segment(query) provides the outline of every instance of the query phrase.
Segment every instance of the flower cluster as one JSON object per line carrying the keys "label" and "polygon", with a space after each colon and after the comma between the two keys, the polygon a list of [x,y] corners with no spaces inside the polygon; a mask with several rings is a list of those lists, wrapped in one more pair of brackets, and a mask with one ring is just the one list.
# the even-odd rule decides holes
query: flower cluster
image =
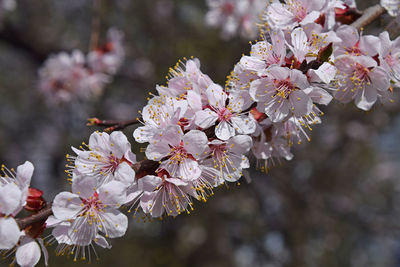
{"label": "flower cluster", "polygon": [[333,98],[345,104],[353,100],[359,109],[370,110],[378,99],[384,100],[389,99],[394,86],[398,86],[399,78],[398,61],[400,57],[398,39],[391,41],[387,32],[383,32],[379,37],[360,34],[353,26],[343,25],[339,15],[354,8],[354,3],[338,1],[300,1],[273,2],[266,9],[264,18],[267,26],[261,40],[252,45],[250,55],[242,57],[228,78],[229,95],[235,104],[244,109],[251,108],[251,115],[256,121],[256,131],[252,134],[253,142],[252,151],[256,158],[264,160],[284,158],[290,160],[293,156],[289,150],[294,142],[300,143],[304,139],[310,139],[306,131],[314,124],[322,123],[320,105],[328,105]]}
{"label": "flower cluster", "polygon": [[94,132],[90,137],[89,144],[79,149],[73,148],[77,156],[66,156],[73,164],[68,172],[72,186],[72,192],[61,192],[55,197],[52,207],[53,215],[47,219],[47,227],[53,228],[52,235],[59,244],[57,250],[59,254],[74,254],[74,258],[91,259],[90,249],[94,243],[104,248],[111,248],[106,238],[114,238],[123,236],[127,230],[128,222],[127,216],[120,212],[119,208],[128,202],[132,196],[129,190],[135,186],[135,172],[130,166],[136,162],[135,156],[131,151],[131,146],[123,132],[116,131],[111,134]]}
{"label": "flower cluster", "polygon": [[47,59],[43,66],[39,71],[39,89],[46,97],[50,102],[58,104],[72,101],[74,99],[84,99],[101,94],[106,84],[110,82],[112,77],[117,71],[121,65],[125,55],[122,43],[123,39],[123,34],[115,29],[111,28],[108,32],[107,43],[102,47],[97,48],[89,53],[86,57],[81,51],[75,50],[70,54],[62,52]]}
{"label": "flower cluster", "polygon": [[251,139],[248,135],[256,130],[256,123],[247,110],[242,110],[239,105],[232,103],[227,92],[220,86],[216,84],[206,75],[201,72],[199,62],[196,58],[185,61],[180,61],[175,67],[171,68],[167,86],[156,86],[160,96],[154,96],[144,108],[142,114],[143,125],[135,130],[134,135],[137,142],[144,143],[149,143],[145,152],[148,159],[159,162],[159,166],[155,171],[155,175],[148,175],[140,179],[143,184],[143,192],[139,199],[135,200],[145,213],[149,213],[154,217],[158,217],[164,214],[175,216],[183,212],[189,213],[192,208],[192,199],[205,201],[212,192],[212,188],[228,182],[237,181],[242,175],[243,170],[249,167],[248,159],[245,155],[250,149],[252,145]]}
{"label": "flower cluster", "polygon": [[30,187],[30,183],[34,168],[30,162],[26,162],[19,166],[16,171],[10,170],[4,166],[1,167],[2,175],[0,178],[0,250],[4,250],[3,255],[8,256],[15,252],[15,259],[12,261],[22,266],[33,266],[37,264],[40,259],[42,250],[44,255],[46,266],[47,264],[47,251],[40,236],[45,228],[45,221],[40,221],[21,230],[15,218],[23,209],[32,212],[39,211],[45,204],[41,191]]}
{"label": "flower cluster", "polygon": [[221,27],[221,34],[222,38],[227,39],[231,38],[239,34],[242,38],[249,39],[256,37],[258,30],[257,21],[258,23],[260,13],[267,4],[268,0],[207,0],[209,10],[205,18],[206,24],[214,28]]}

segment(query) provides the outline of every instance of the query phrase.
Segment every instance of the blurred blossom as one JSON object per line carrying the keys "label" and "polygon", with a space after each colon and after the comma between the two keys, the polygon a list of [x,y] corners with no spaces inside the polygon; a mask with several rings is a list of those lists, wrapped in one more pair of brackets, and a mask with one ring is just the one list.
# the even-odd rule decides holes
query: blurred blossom
{"label": "blurred blossom", "polygon": [[221,28],[221,36],[225,39],[229,39],[239,34],[243,38],[248,39],[255,38],[257,34],[258,30],[257,22],[259,21],[259,17],[263,9],[267,5],[267,0],[207,0],[207,2],[209,9],[205,19],[207,25],[216,28]]}
{"label": "blurred blossom", "polygon": [[107,75],[96,73],[91,73],[85,66],[85,57],[81,51],[76,50],[69,54],[63,52],[52,56],[45,62],[43,67],[39,71],[39,86],[40,90],[51,103],[59,103],[68,102],[76,98],[80,98],[85,99],[101,93],[104,85],[108,80]]}

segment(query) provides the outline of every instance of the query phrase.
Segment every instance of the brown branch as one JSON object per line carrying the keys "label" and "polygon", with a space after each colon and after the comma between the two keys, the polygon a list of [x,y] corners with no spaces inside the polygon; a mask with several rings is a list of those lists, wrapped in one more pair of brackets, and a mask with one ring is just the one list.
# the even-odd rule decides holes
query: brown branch
{"label": "brown branch", "polygon": [[36,213],[24,218],[17,218],[16,220],[21,230],[26,228],[26,227],[35,223],[38,222],[46,220],[47,218],[53,214],[52,209],[52,203],[48,204],[43,209]]}
{"label": "brown branch", "polygon": [[98,46],[100,31],[101,22],[100,19],[100,10],[101,4],[100,0],[93,0],[93,9],[91,31],[90,42],[89,47],[89,51],[91,51],[95,50]]}
{"label": "brown branch", "polygon": [[[31,225],[38,222],[44,221],[50,216],[53,214],[52,209],[52,203],[48,203],[43,209],[36,213],[24,218],[17,218],[16,220],[21,230],[22,230]],[[155,171],[159,166],[159,162],[150,160],[143,160],[132,165],[132,170],[133,168],[136,174],[136,179],[139,179],[143,177],[148,174],[154,173]]]}
{"label": "brown branch", "polygon": [[363,15],[353,23],[350,25],[353,26],[359,30],[364,27],[371,23],[376,19],[386,12],[386,11],[387,10],[380,5],[378,4],[374,6],[368,8],[363,11]]}
{"label": "brown branch", "polygon": [[129,126],[134,125],[139,123],[139,119],[138,118],[124,121],[108,120],[101,120],[97,118],[89,118],[88,121],[87,125],[90,126],[97,126],[106,127],[103,131],[110,132],[118,130],[121,130]]}

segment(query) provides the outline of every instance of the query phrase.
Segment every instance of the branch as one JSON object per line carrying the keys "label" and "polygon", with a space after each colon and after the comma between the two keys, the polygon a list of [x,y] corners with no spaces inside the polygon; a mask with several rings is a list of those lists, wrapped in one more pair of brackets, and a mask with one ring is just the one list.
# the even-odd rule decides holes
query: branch
{"label": "branch", "polygon": [[[22,230],[31,225],[35,223],[47,220],[49,216],[53,215],[52,208],[52,203],[48,203],[43,209],[36,213],[24,218],[16,218],[16,220],[20,229]],[[159,166],[159,162],[150,160],[144,160],[134,164],[131,166],[134,170],[136,174],[136,179],[139,179],[143,177],[148,174],[154,173],[155,171]]]}
{"label": "branch", "polygon": [[43,209],[36,213],[24,218],[17,218],[16,220],[21,230],[26,228],[26,227],[35,223],[38,222],[46,220],[47,218],[53,214],[52,209],[52,204],[50,203],[51,204],[47,204]]}
{"label": "branch", "polygon": [[386,11],[387,10],[380,5],[378,4],[374,6],[368,8],[363,11],[363,15],[353,23],[350,25],[353,26],[359,30],[372,22],[386,12]]}
{"label": "branch", "polygon": [[117,130],[121,130],[127,127],[133,125],[138,124],[140,123],[138,118],[124,121],[106,120],[101,120],[97,118],[89,118],[88,121],[87,126],[97,126],[108,127],[104,129],[104,131],[109,132],[111,132]]}

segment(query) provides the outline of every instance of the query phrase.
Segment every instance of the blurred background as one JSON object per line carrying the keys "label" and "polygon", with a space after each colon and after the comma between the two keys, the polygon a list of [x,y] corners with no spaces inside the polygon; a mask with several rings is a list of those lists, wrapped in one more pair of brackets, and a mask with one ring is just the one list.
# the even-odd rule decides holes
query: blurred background
{"label": "blurred background", "polygon": [[[318,266],[339,267],[354,266],[400,266],[400,105],[397,91],[394,103],[376,107],[368,113],[361,112],[352,105],[344,106],[335,102],[324,110],[323,124],[313,128],[311,142],[293,147],[295,157],[292,161],[277,163],[266,174],[254,168],[250,169],[251,183],[245,181],[218,189],[207,203],[196,203],[193,214],[146,223],[132,218],[127,236],[112,241],[113,248],[109,250],[96,249],[101,260],[92,262],[93,266],[236,266],[241,267]],[[69,188],[65,173],[65,154],[71,153],[70,146],[79,146],[96,129],[85,126],[87,117],[124,120],[137,117],[138,111],[147,103],[148,92],[155,92],[155,84],[164,84],[167,71],[179,58],[194,56],[201,60],[201,69],[217,83],[224,84],[225,78],[242,55],[249,52],[248,40],[237,38],[222,41],[219,30],[205,27],[204,18],[207,11],[205,0],[157,0],[137,1],[127,0],[101,1],[101,39],[109,28],[114,26],[125,33],[126,61],[100,98],[61,105],[49,105],[37,88],[38,70],[48,56],[54,53],[76,49],[88,53],[94,2],[87,0],[43,0],[39,1],[17,0],[17,7],[11,12],[1,13],[0,42],[0,162],[13,168],[27,160],[32,161],[35,167],[33,186],[43,190],[45,198],[52,199],[57,192]],[[86,262],[74,262],[66,257],[55,257],[53,245],[50,249],[50,266],[87,266]],[[367,28],[365,32],[380,33],[391,21],[384,16]],[[132,133],[135,128],[126,128],[126,132],[139,159],[143,158],[139,145],[133,142]],[[362,9],[378,1],[360,1],[357,6]],[[395,36],[394,26],[390,24],[391,34]],[[0,266],[8,266],[5,260]],[[252,158],[252,167],[257,165]]]}

